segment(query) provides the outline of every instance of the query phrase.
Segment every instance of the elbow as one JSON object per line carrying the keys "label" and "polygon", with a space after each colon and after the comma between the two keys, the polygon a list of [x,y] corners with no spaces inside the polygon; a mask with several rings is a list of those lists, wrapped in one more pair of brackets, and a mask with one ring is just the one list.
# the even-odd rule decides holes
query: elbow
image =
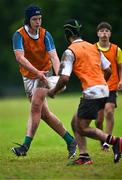
{"label": "elbow", "polygon": [[21,59],[21,57],[19,56],[17,56],[16,59],[17,62],[19,63]]}
{"label": "elbow", "polygon": [[20,64],[21,64],[22,58],[22,56],[18,55],[20,56],[16,56],[16,61]]}

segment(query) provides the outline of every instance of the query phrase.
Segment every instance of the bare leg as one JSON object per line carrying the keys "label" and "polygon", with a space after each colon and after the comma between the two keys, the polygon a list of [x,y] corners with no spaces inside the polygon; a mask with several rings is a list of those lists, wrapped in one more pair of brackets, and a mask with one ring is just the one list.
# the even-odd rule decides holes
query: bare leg
{"label": "bare leg", "polygon": [[95,122],[97,128],[101,129],[102,130],[103,130],[103,126],[104,116],[104,109],[100,109],[102,110],[98,111],[98,116]]}
{"label": "bare leg", "polygon": [[[104,116],[105,113],[106,127],[106,131],[104,131],[108,134],[112,134],[112,132],[114,124],[114,111],[115,105],[112,103],[107,103],[106,102],[105,107],[104,111],[103,109],[98,112],[98,117],[96,121],[96,127],[102,130],[103,130],[103,126]],[[109,151],[109,146],[106,142],[102,142],[101,140],[102,149],[105,151]]]}
{"label": "bare leg", "polygon": [[33,137],[37,129],[40,122],[40,120],[42,108],[44,101],[46,93],[47,92],[46,89],[42,89],[38,88],[34,91],[31,101],[31,108],[29,117],[28,122],[27,129],[27,133],[26,135],[30,137]]}
{"label": "bare leg", "polygon": [[97,128],[93,128],[89,127],[89,125],[91,121],[91,120],[82,119],[82,120],[78,118],[77,117],[78,125],[78,129],[79,127],[78,132],[78,133],[82,135],[82,136],[86,136],[90,138],[98,140],[103,141],[105,142],[108,136],[109,135],[105,133],[101,130]]}
{"label": "bare leg", "polygon": [[78,127],[77,126],[77,119],[75,114],[72,119],[72,120],[71,124],[74,135],[78,144],[79,152],[81,154],[87,153],[87,143],[86,145],[87,141],[86,143],[86,137],[85,136],[81,136],[77,131]]}
{"label": "bare leg", "polygon": [[114,112],[115,104],[111,103],[106,103],[105,107],[105,111],[106,123],[106,133],[111,134],[112,134],[113,129],[114,125]]}
{"label": "bare leg", "polygon": [[47,101],[45,100],[43,104],[42,111],[42,115],[41,117],[52,129],[64,139],[67,145],[68,155],[68,159],[69,159],[75,156],[76,150],[76,145],[77,145],[76,141],[65,128],[58,118],[51,112],[50,111],[48,107]]}
{"label": "bare leg", "polygon": [[33,137],[39,125],[40,121],[40,117],[54,130],[62,137],[65,135],[66,131],[66,130],[63,125],[57,117],[51,112],[50,111],[48,107],[47,100],[45,98],[47,90],[46,89],[42,89],[38,88],[39,89],[36,89],[32,97],[31,102],[31,111],[29,117],[27,128],[27,133],[26,135],[30,137]]}
{"label": "bare leg", "polygon": [[27,152],[29,149],[32,139],[34,136],[37,129],[39,125],[41,114],[42,108],[46,93],[46,89],[42,89],[38,88],[36,90],[35,88],[31,101],[31,108],[29,117],[27,127],[27,131],[25,139],[23,144],[18,146],[19,147],[14,147],[12,148],[12,152],[17,156],[26,156]]}
{"label": "bare leg", "polygon": [[68,133],[59,120],[52,112],[50,112],[45,98],[48,90],[43,88],[36,88],[33,94],[31,101],[31,109],[28,121],[27,127],[27,131],[25,139],[23,145],[22,145],[19,147],[12,148],[12,151],[18,156],[25,156],[29,148],[33,138],[39,125],[40,121],[40,117],[56,132],[64,139],[67,144],[68,156],[68,158],[70,158],[75,155],[76,151],[76,146],[77,144],[74,138]]}
{"label": "bare leg", "polygon": [[34,135],[39,125],[40,120],[40,116],[55,132],[57,132],[66,142],[69,149],[70,144],[74,143],[73,144],[74,148],[73,149],[74,152],[76,148],[76,142],[74,142],[74,138],[70,135],[64,127],[63,125],[57,117],[49,110],[47,102],[45,98],[48,90],[43,88],[37,88],[34,93],[32,97],[31,104],[31,109],[30,116],[28,121],[27,132],[26,136],[29,137],[33,138]]}
{"label": "bare leg", "polygon": [[42,110],[42,114],[41,118],[56,132],[62,137],[64,137],[64,136],[66,132],[66,130],[60,120],[49,110],[48,105],[46,99],[43,104]]}

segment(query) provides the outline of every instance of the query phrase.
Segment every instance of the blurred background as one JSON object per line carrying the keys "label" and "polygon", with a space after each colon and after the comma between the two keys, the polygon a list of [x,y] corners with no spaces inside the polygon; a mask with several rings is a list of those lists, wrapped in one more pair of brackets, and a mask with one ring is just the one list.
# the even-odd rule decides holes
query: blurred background
{"label": "blurred background", "polygon": [[[63,52],[67,46],[64,36],[63,25],[66,20],[70,18],[76,18],[80,20],[82,24],[82,38],[94,44],[97,40],[96,31],[96,26],[102,21],[108,21],[112,25],[113,29],[111,40],[113,43],[118,44],[119,47],[122,48],[122,25],[121,21],[122,17],[121,9],[122,5],[122,0],[81,0],[38,0],[33,1],[31,0],[0,0],[0,21],[1,25],[0,30],[0,63],[0,97],[13,96],[18,95],[23,95],[24,93],[23,85],[17,62],[16,62],[12,48],[12,36],[15,31],[23,25],[24,15],[24,10],[28,5],[33,3],[42,7],[44,11],[43,20],[42,26],[48,30],[53,36],[57,51],[60,59]],[[70,90],[73,91],[79,91],[78,86],[78,82],[76,78],[72,77],[70,82],[74,81],[73,86],[69,84]]]}

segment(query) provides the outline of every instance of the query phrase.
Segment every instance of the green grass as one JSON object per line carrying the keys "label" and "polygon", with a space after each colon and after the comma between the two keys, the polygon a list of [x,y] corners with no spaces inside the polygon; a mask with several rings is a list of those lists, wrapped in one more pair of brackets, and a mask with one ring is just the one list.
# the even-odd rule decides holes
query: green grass
{"label": "green grass", "polygon": [[[97,179],[122,179],[122,160],[121,158],[120,163],[116,164],[113,163],[113,157],[112,150],[107,153],[101,151],[98,141],[88,139],[88,151],[90,154],[94,163],[93,165],[81,166],[66,166],[67,162],[67,154],[66,145],[64,141],[51,129],[42,121],[39,127],[34,140],[30,149],[27,157],[21,158],[23,157],[18,158],[14,156],[11,152],[11,147],[13,146],[13,142],[17,142],[22,143],[25,135],[26,128],[26,124],[28,117],[29,107],[29,103],[26,98],[17,98],[15,99],[1,99],[0,102],[0,179],[6,180],[9,179],[39,179],[60,180],[64,180]],[[51,99],[48,100],[50,108],[61,120],[67,129],[72,133],[70,125],[71,119],[79,103],[80,94],[70,94],[68,95],[57,96],[55,100]],[[122,136],[122,95],[119,95],[118,100],[118,107],[115,113],[115,124],[113,134],[118,136]],[[94,122],[92,122],[92,126],[94,126]]]}

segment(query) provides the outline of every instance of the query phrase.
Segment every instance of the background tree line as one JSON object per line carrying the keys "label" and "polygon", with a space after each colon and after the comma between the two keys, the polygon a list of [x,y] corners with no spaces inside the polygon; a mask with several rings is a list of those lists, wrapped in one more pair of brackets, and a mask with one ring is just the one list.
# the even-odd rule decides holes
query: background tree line
{"label": "background tree line", "polygon": [[[44,13],[43,16],[43,21],[42,26],[46,28],[52,35],[56,46],[59,57],[61,57],[62,52],[66,49],[67,45],[65,39],[63,29],[63,25],[66,20],[70,18],[76,18],[80,20],[82,24],[82,38],[92,43],[97,41],[96,31],[96,27],[99,22],[104,21],[108,21],[112,25],[113,29],[111,41],[117,44],[122,48],[122,26],[121,21],[122,15],[121,14],[122,0],[107,0],[109,1],[103,0],[38,0],[34,1],[30,0],[26,1],[27,0],[0,0],[0,13],[1,11],[0,20],[1,25],[0,30],[1,39],[0,37],[0,50],[1,53],[0,58],[0,96],[5,95],[13,92],[14,93],[16,89],[19,92],[23,86],[20,73],[19,72],[18,65],[15,59],[14,54],[12,48],[12,36],[15,31],[23,25],[24,17],[24,11],[27,5],[34,3],[38,5],[43,8]],[[71,80],[75,83],[75,79]]]}

